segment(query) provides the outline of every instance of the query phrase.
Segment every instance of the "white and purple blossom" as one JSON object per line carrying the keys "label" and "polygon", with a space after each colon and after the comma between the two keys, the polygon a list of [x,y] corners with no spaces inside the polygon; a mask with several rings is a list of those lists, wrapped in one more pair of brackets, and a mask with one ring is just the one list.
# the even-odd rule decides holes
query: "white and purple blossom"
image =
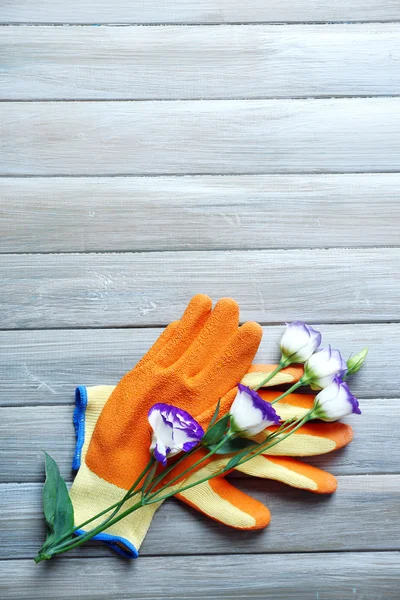
{"label": "white and purple blossom", "polygon": [[240,433],[246,436],[253,436],[262,431],[268,426],[279,423],[280,418],[270,403],[263,400],[257,392],[242,384],[238,384],[238,392],[231,406],[230,413],[230,423],[231,431]]}
{"label": "white and purple blossom", "polygon": [[319,392],[314,401],[313,417],[321,419],[328,422],[335,421],[343,417],[353,413],[357,414],[361,414],[358,401],[351,392],[348,385],[340,377],[336,376],[333,382],[328,386]]}
{"label": "white and purple blossom", "polygon": [[344,376],[347,370],[347,365],[339,351],[331,348],[329,345],[328,347],[317,351],[309,358],[304,367],[304,374],[302,378],[304,383],[309,383],[313,389],[323,389],[330,385],[334,380],[337,374],[340,377]]}
{"label": "white and purple blossom", "polygon": [[295,321],[291,323],[286,323],[286,329],[281,339],[280,346],[282,354],[282,358],[287,364],[296,363],[302,363],[306,362],[320,345],[321,341],[321,334],[310,326],[301,321]]}
{"label": "white and purple blossom", "polygon": [[165,466],[167,463],[167,457],[175,455],[182,451],[187,452],[197,445],[204,435],[204,431],[197,421],[187,412],[174,406],[162,403],[157,403],[149,410],[148,417],[149,422],[153,430],[153,434],[150,449],[157,461],[161,463]]}

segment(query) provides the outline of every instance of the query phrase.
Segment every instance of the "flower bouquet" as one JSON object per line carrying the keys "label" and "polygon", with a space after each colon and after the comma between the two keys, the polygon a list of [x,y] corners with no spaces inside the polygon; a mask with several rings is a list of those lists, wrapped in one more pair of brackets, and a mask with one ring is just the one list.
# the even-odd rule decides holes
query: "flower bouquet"
{"label": "flower bouquet", "polygon": [[[281,356],[278,365],[251,365],[262,337],[262,327],[252,322],[239,326],[239,308],[232,299],[221,299],[213,309],[208,296],[198,295],[192,299],[180,320],[170,324],[146,355],[116,386],[79,387],[76,392],[75,424],[77,440],[73,466],[77,474],[70,493],[54,460],[45,452],[46,479],[43,491],[44,514],[48,536],[35,559],[37,563],[77,547],[93,539],[105,542],[122,555],[135,558],[157,508],[172,495],[215,520],[238,529],[261,529],[269,524],[270,516],[267,507],[235,488],[225,477],[235,469],[253,476],[278,480],[299,488],[319,493],[332,493],[337,487],[333,475],[292,458],[326,453],[344,446],[352,440],[352,428],[336,420],[352,413],[360,413],[359,405],[348,386],[346,379],[361,368],[367,353],[366,349],[345,362],[338,351],[329,346],[321,349],[321,333],[300,321],[287,324],[280,343]],[[314,393],[295,393],[297,388],[310,386]]]}

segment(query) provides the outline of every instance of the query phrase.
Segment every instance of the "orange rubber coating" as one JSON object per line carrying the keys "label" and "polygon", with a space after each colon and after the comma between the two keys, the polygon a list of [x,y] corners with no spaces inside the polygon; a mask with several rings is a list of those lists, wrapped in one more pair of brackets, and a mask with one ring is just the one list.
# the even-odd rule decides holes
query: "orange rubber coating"
{"label": "orange rubber coating", "polygon": [[171,404],[187,411],[206,425],[215,409],[218,399],[222,398],[220,408],[226,411],[233,399],[236,386],[248,370],[257,351],[262,335],[262,329],[257,323],[249,322],[239,327],[239,307],[235,301],[228,298],[219,300],[213,311],[210,297],[199,294],[191,300],[181,320],[170,325],[148,353],[135,368],[123,377],[109,398],[96,424],[86,457],[86,464],[99,477],[123,489],[129,489],[133,482],[140,474],[148,462],[151,431],[147,418],[148,411],[157,402]]}

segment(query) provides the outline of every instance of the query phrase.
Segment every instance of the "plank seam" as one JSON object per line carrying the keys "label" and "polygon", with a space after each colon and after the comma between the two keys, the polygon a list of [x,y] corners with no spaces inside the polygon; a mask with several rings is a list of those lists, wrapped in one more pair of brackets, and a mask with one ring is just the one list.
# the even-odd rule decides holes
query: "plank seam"
{"label": "plank seam", "polygon": [[102,178],[157,178],[210,177],[222,178],[235,177],[248,177],[261,176],[268,177],[276,175],[299,176],[307,176],[312,175],[329,177],[334,175],[339,176],[350,176],[357,175],[361,176],[376,175],[383,175],[400,174],[400,168],[397,170],[389,170],[383,171],[379,170],[367,171],[303,171],[299,172],[295,171],[267,172],[226,172],[220,173],[210,172],[176,173],[138,174],[134,173],[90,174],[0,174],[0,179],[34,179],[83,178],[87,179]]}
{"label": "plank seam", "polygon": [[47,256],[52,255],[83,255],[116,254],[120,255],[127,254],[149,254],[171,252],[182,253],[205,252],[209,253],[214,252],[246,252],[250,251],[261,252],[266,251],[270,252],[275,251],[281,252],[286,250],[295,251],[311,251],[315,250],[319,251],[328,250],[369,250],[400,249],[400,244],[386,245],[375,245],[371,246],[367,245],[363,246],[315,246],[285,247],[268,246],[257,248],[248,249],[240,247],[223,247],[219,248],[215,247],[211,250],[206,248],[167,248],[132,250],[120,250],[116,249],[104,250],[78,251],[74,250],[70,251],[33,251],[29,252],[16,250],[9,252],[0,250],[0,255],[4,257],[9,256],[22,256],[26,255],[31,256],[43,255]]}
{"label": "plank seam", "polygon": [[315,26],[354,25],[363,25],[396,24],[400,23],[400,19],[379,20],[358,20],[348,21],[344,20],[308,21],[236,21],[194,22],[175,21],[163,22],[153,22],[149,21],[137,22],[111,22],[107,21],[79,22],[42,22],[28,21],[24,22],[12,21],[1,22],[0,27],[18,27],[20,26],[39,27],[111,27],[115,28],[126,27],[192,27],[251,26],[265,26],[282,27],[293,26],[298,27],[311,25]]}

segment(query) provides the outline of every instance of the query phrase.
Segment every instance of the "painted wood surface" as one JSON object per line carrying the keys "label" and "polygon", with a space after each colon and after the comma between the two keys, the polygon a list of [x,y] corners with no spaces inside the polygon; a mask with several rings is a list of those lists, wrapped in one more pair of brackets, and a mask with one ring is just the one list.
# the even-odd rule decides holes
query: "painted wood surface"
{"label": "painted wood surface", "polygon": [[352,98],[351,99],[223,100],[147,102],[74,102],[3,103],[0,122],[0,136],[3,156],[0,175],[35,175],[202,174],[340,172],[398,171],[400,167],[400,98]]}
{"label": "painted wood surface", "polygon": [[400,202],[400,173],[321,175],[187,176],[186,177],[6,178],[2,180],[2,204],[0,208],[0,252],[50,252],[199,250],[335,247],[371,247],[396,245],[399,240]]}
{"label": "painted wood surface", "polygon": [[[0,346],[3,350],[0,356],[0,406],[23,406],[69,404],[74,402],[74,390],[77,385],[116,384],[123,375],[135,365],[161,333],[161,328],[145,328],[105,329],[0,331]],[[345,358],[369,345],[367,369],[352,378],[352,389],[359,398],[395,398],[399,396],[398,367],[398,341],[400,337],[400,324],[375,324],[362,323],[358,324],[315,325],[323,334],[323,342],[341,350]],[[282,326],[264,326],[264,335],[254,362],[273,364],[279,359],[276,343],[283,330]]]}
{"label": "painted wood surface", "polygon": [[[399,37],[400,7],[398,0],[337,1],[271,0],[199,0],[97,1],[0,0],[0,23],[17,24],[1,28],[0,195],[0,435],[2,450],[0,497],[0,598],[8,599],[225,600],[398,600],[399,578],[399,344],[400,118]],[[233,474],[234,483],[271,507],[271,527],[256,534],[228,530],[173,501],[162,507],[143,546],[140,561],[127,564],[96,544],[49,564],[36,566],[31,559],[41,540],[40,491],[43,480],[43,447],[55,456],[67,481],[71,480],[73,390],[77,384],[116,383],[156,339],[162,325],[179,316],[191,295],[198,291],[239,299],[243,317],[264,323],[264,337],[257,359],[267,363],[277,359],[276,344],[284,321],[300,317],[321,327],[325,342],[342,349],[345,356],[369,344],[367,367],[350,384],[361,401],[362,416],[347,419],[355,428],[355,442],[338,452],[308,460],[339,476],[339,492],[328,498]]]}
{"label": "painted wood surface", "polygon": [[243,26],[224,25],[213,27],[194,26],[144,27],[4,27],[0,29],[0,49],[5,58],[0,89],[0,99],[173,99],[289,97],[298,96],[353,96],[392,95],[400,93],[400,70],[397,65],[400,54],[400,24],[343,24],[345,25]]}
{"label": "painted wood surface", "polygon": [[[36,406],[32,407],[0,407],[0,430],[4,446],[3,453],[3,465],[0,475],[0,483],[15,482],[43,482],[43,449],[49,452],[59,464],[62,475],[70,481],[72,477],[71,467],[75,443],[75,433],[72,420],[73,406]],[[400,451],[398,440],[398,434],[400,423],[399,399],[361,398],[362,418],[355,416],[348,417],[344,420],[355,427],[355,439],[349,446],[336,452],[316,457],[303,459],[310,463],[330,471],[336,475],[399,473]]]}
{"label": "painted wood surface", "polygon": [[0,8],[1,22],[66,23],[87,23],[91,24],[108,23],[143,23],[147,24],[182,23],[194,24],[274,22],[310,22],[395,21],[400,20],[400,7],[397,0],[338,0],[334,3],[324,0],[314,0],[310,2],[303,0],[271,0],[267,3],[263,0],[246,0],[240,3],[233,0],[147,0],[143,2],[124,0],[115,0],[111,3],[106,0],[86,0],[82,2],[76,0],[60,3],[49,0],[0,0]]}
{"label": "painted wood surface", "polygon": [[396,552],[325,553],[288,555],[281,554],[241,556],[239,563],[237,555],[211,557],[206,555],[183,558],[179,556],[158,558],[146,557],[135,563],[127,563],[116,558],[58,560],[52,568],[43,563],[38,568],[32,560],[10,560],[0,562],[0,587],[4,600],[25,600],[27,592],[31,600],[82,598],[86,600],[112,599],[137,600],[163,600],[171,598],[178,600],[197,600],[222,598],[232,600],[274,600],[278,597],[283,600],[374,600],[398,600],[398,567],[400,555]]}
{"label": "painted wood surface", "polygon": [[213,299],[231,294],[240,303],[242,320],[256,320],[262,324],[282,322],[298,318],[312,322],[344,322],[399,321],[400,279],[392,276],[399,268],[400,252],[398,248],[360,249],[203,252],[126,253],[42,255],[3,255],[1,260],[2,294],[0,301],[0,325],[3,329],[105,327],[165,325],[182,313],[191,296],[196,293],[208,293]]}
{"label": "painted wood surface", "polygon": [[[183,504],[173,500],[166,502],[156,514],[141,550],[141,557],[159,555],[197,555],[200,547],[206,548],[207,554],[225,554],[228,546],[230,554],[272,553],[281,552],[303,552],[389,550],[400,550],[400,526],[398,518],[400,507],[400,475],[368,475],[364,476],[341,476],[338,480],[338,492],[330,497],[326,497],[294,489],[275,482],[250,479],[235,479],[234,484],[269,507],[272,517],[268,528],[259,532],[235,531],[210,520]],[[0,558],[31,558],[40,546],[45,533],[42,515],[41,484],[1,484],[0,491],[4,504],[0,516]],[[64,557],[110,557],[113,553],[106,545],[93,544],[79,548]],[[180,530],[185,532],[185,549],[182,548],[182,538],[175,533]],[[316,527],[319,520],[325,524],[323,528]]]}

